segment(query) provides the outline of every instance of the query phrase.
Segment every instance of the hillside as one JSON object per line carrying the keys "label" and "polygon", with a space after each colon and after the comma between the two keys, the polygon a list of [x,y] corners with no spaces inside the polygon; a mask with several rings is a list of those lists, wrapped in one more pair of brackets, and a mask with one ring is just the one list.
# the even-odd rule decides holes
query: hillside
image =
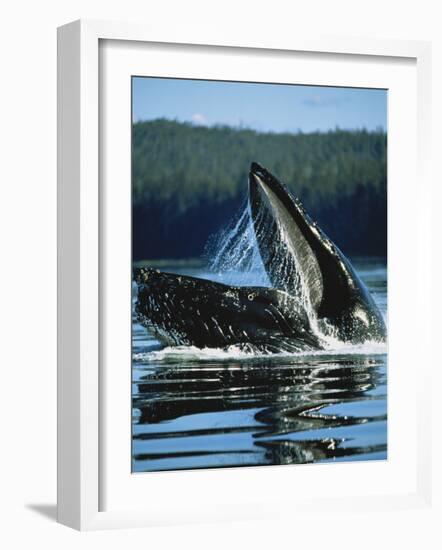
{"label": "hillside", "polygon": [[240,208],[247,196],[247,179],[250,162],[255,160],[279,177],[300,198],[308,212],[316,219],[330,237],[348,254],[385,256],[387,249],[387,206],[386,202],[387,166],[387,141],[385,132],[349,131],[337,130],[324,133],[276,134],[226,127],[206,127],[164,120],[157,120],[133,124],[133,259],[182,258],[198,257],[203,253],[207,238],[225,224]]}

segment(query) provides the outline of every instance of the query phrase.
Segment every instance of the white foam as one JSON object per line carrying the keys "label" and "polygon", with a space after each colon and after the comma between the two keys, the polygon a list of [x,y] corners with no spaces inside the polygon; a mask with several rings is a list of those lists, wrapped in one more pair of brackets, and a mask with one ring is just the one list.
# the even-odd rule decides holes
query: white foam
{"label": "white foam", "polygon": [[186,362],[214,361],[247,360],[266,357],[267,358],[286,358],[332,356],[378,355],[384,355],[387,351],[387,344],[373,341],[353,345],[338,341],[338,345],[321,350],[310,351],[271,353],[255,350],[246,350],[238,346],[232,345],[225,349],[215,348],[200,348],[193,346],[186,346],[166,347],[160,350],[156,350],[144,353],[137,353],[133,355],[133,361],[138,363],[169,362],[188,361]]}

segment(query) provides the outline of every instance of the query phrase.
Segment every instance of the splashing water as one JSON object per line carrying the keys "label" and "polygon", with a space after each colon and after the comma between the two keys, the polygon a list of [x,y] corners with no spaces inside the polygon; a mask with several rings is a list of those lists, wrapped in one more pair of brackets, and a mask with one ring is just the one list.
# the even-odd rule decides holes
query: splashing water
{"label": "splashing water", "polygon": [[[260,213],[254,226],[248,201],[228,226],[210,239],[205,251],[209,260],[209,269],[223,279],[224,283],[245,286],[259,286],[268,287],[272,286],[264,266],[258,246],[257,239],[264,242],[275,235],[268,235],[270,224],[266,221],[266,216]],[[292,246],[289,238],[281,227],[277,227],[281,244],[279,252],[272,260],[272,264],[276,266],[281,281],[290,281],[290,289],[283,286],[300,304],[307,313],[313,332],[321,341],[325,349],[336,349],[342,344],[334,333],[334,328],[325,321],[319,321],[309,299],[307,287],[302,278],[302,271],[298,268],[296,254],[291,250]]]}
{"label": "splashing water", "polygon": [[[238,216],[232,220],[228,226],[210,239],[206,249],[209,260],[209,270],[223,276],[223,280],[230,285],[234,280],[236,285],[247,286],[270,286],[270,282],[263,265],[257,245],[248,201],[243,207]],[[242,273],[238,279],[238,272]]]}

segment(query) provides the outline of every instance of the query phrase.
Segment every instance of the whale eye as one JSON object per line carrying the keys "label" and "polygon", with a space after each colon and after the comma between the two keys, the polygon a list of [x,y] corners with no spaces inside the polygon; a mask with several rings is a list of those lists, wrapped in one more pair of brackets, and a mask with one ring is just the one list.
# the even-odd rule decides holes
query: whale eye
{"label": "whale eye", "polygon": [[255,293],[250,293],[248,296],[249,301],[253,301],[256,295]]}

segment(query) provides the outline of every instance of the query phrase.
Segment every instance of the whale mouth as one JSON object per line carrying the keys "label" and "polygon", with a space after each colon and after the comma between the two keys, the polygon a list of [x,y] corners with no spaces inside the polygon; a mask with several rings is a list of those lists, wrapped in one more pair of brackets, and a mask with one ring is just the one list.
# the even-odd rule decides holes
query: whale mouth
{"label": "whale mouth", "polygon": [[293,201],[287,190],[277,179],[254,161],[251,166],[249,177],[249,199],[257,242],[265,266],[273,286],[298,295],[302,297],[308,307],[318,310],[322,302],[324,289],[322,274],[318,260],[308,236],[311,228],[300,205]]}
{"label": "whale mouth", "polygon": [[298,295],[302,298],[308,308],[318,312],[324,299],[324,279],[317,253],[317,244],[314,238],[318,231],[313,223],[308,217],[300,203],[293,199],[286,187],[276,178],[254,161],[251,166],[249,177],[249,200],[256,239],[264,265],[273,286]]}
{"label": "whale mouth", "polygon": [[370,295],[345,256],[308,215],[302,205],[278,179],[257,163],[252,162],[249,175],[249,202],[256,239],[261,257],[272,285],[290,292],[303,294],[307,301],[307,306],[311,308],[318,319],[324,318],[331,319],[344,316],[345,312],[359,303],[363,309],[373,310],[377,309]]}

